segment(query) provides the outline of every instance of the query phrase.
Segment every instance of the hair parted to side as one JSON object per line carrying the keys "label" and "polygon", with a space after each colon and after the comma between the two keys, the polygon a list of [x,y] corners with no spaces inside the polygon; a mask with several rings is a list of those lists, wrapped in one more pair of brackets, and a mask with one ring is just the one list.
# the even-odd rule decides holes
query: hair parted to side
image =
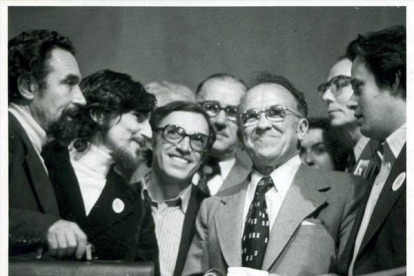
{"label": "hair parted to side", "polygon": [[211,75],[202,81],[197,87],[196,91],[196,95],[198,95],[201,91],[206,83],[209,81],[214,80],[231,80],[237,83],[241,84],[245,91],[249,90],[247,85],[243,80],[239,79],[232,75],[227,73],[217,73],[212,75]]}
{"label": "hair parted to side", "polygon": [[18,90],[18,79],[21,77],[33,77],[38,83],[40,88],[43,88],[45,84],[44,80],[49,71],[48,65],[48,61],[51,57],[51,53],[54,49],[59,48],[67,51],[75,55],[75,49],[69,38],[59,35],[56,31],[42,30],[34,30],[30,32],[23,32],[9,41],[8,46],[8,75],[9,87],[8,92],[9,102],[14,102],[20,99],[20,94]]}
{"label": "hair parted to side", "polygon": [[398,82],[400,89],[397,89],[403,98],[406,99],[406,27],[401,25],[394,26],[378,31],[368,33],[364,35],[360,35],[347,46],[346,54],[352,62],[357,58],[360,58],[361,60],[372,73],[378,86],[382,88],[387,87],[391,87]]}
{"label": "hair parted to side", "polygon": [[195,103],[183,101],[174,101],[164,106],[157,108],[153,113],[150,119],[150,123],[153,133],[158,128],[162,120],[170,114],[174,112],[181,111],[191,112],[197,114],[201,114],[205,119],[208,124],[209,130],[209,141],[208,145],[207,152],[210,151],[216,139],[215,131],[213,126],[210,122],[209,117],[205,111],[201,107]]}
{"label": "hair parted to side", "polygon": [[[108,130],[110,121],[115,118],[129,112],[135,112],[138,114],[149,115],[154,109],[156,105],[156,101],[155,96],[147,92],[140,82],[132,80],[129,75],[108,70],[101,70],[85,78],[80,85],[86,100],[86,105],[78,107],[70,113],[71,120],[67,120],[59,121],[53,129],[52,136],[62,144],[67,145],[74,141],[75,148],[79,151],[85,151],[89,146],[91,139],[99,132],[104,132]],[[99,118],[98,121],[92,117]]]}

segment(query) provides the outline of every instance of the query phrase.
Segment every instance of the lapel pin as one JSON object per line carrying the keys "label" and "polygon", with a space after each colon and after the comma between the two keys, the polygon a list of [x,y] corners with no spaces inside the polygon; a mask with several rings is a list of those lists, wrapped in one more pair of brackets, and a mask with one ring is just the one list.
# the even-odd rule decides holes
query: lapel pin
{"label": "lapel pin", "polygon": [[117,198],[113,201],[112,207],[115,213],[120,213],[124,210],[125,206],[124,202],[121,199]]}
{"label": "lapel pin", "polygon": [[398,175],[398,176],[393,183],[392,188],[393,191],[397,191],[402,185],[404,182],[406,177],[406,173],[404,172],[402,172],[402,173]]}

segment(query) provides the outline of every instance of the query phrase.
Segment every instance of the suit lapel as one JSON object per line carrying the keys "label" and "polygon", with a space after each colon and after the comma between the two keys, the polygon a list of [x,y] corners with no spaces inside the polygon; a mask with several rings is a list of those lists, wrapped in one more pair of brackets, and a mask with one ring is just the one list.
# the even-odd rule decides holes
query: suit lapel
{"label": "suit lapel", "polygon": [[[34,148],[29,138],[22,127],[22,138],[24,142],[28,148],[28,152],[25,158],[30,172],[30,176],[40,204],[42,209],[44,210],[45,214],[49,214],[59,216],[59,210],[52,185],[48,175],[46,171],[42,161],[37,153]],[[20,125],[16,119],[16,123]]]}
{"label": "suit lapel", "polygon": [[326,202],[326,198],[319,191],[323,189],[329,189],[329,185],[323,178],[319,177],[316,170],[309,169],[306,165],[301,165],[282,204],[282,205],[272,229],[271,228],[269,243],[267,247],[262,269],[268,271],[272,265],[277,259],[303,220],[314,212]]}
{"label": "suit lapel", "polygon": [[373,212],[367,229],[360,247],[360,253],[378,230],[386,218],[389,212],[397,200],[405,190],[406,186],[406,179],[404,179],[404,183],[402,185],[398,190],[394,191],[392,187],[395,180],[401,173],[406,172],[406,145],[404,145],[403,149],[395,162],[385,183],[382,191],[379,197],[376,205]]}
{"label": "suit lapel", "polygon": [[129,189],[128,185],[121,176],[116,173],[112,167],[108,174],[106,185],[99,198],[92,209],[85,222],[84,227],[89,230],[88,233],[93,236],[98,235],[112,225],[130,214],[136,207],[137,201],[134,196],[133,191]]}
{"label": "suit lapel", "polygon": [[193,185],[192,187],[191,196],[188,206],[183,225],[183,229],[181,237],[178,255],[175,268],[174,275],[181,275],[182,269],[183,269],[188,252],[190,246],[193,238],[196,232],[195,225],[195,221],[201,205],[202,201],[207,197],[197,186]]}
{"label": "suit lapel", "polygon": [[241,260],[242,255],[241,248],[241,241],[243,225],[243,218],[244,204],[248,182],[247,180],[240,184],[240,189],[235,194],[221,197],[223,205],[219,209],[215,218],[215,224],[217,228],[217,234],[221,250],[228,266],[234,266],[238,267],[242,265]]}
{"label": "suit lapel", "polygon": [[244,181],[248,176],[251,170],[251,168],[247,168],[249,167],[243,163],[238,157],[236,157],[236,161],[233,167],[230,171],[219,190],[220,191],[224,191],[224,190],[240,183]]}

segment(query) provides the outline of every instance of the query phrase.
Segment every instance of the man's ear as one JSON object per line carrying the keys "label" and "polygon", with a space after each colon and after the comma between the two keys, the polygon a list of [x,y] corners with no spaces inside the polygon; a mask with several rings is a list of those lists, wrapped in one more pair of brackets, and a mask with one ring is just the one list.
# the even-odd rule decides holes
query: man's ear
{"label": "man's ear", "polygon": [[23,99],[30,101],[32,101],[37,93],[39,92],[39,85],[38,83],[33,77],[26,74],[24,74],[18,77],[18,89],[20,94]]}
{"label": "man's ear", "polygon": [[301,118],[299,122],[297,132],[298,136],[298,140],[301,141],[305,138],[308,132],[309,124],[308,120],[305,118]]}
{"label": "man's ear", "polygon": [[89,112],[90,116],[95,123],[100,126],[102,126],[104,123],[104,115],[100,112],[95,111],[97,110],[91,109]]}

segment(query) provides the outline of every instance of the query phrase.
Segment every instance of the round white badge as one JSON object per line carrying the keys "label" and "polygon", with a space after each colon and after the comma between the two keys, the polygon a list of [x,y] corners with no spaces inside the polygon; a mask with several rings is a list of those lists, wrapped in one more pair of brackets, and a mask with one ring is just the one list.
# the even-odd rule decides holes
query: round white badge
{"label": "round white badge", "polygon": [[112,206],[115,213],[120,213],[124,210],[125,206],[124,202],[121,199],[117,198],[115,199],[114,200]]}
{"label": "round white badge", "polygon": [[404,182],[406,177],[406,173],[404,172],[402,172],[395,180],[393,183],[392,188],[393,191],[397,191],[402,185]]}

